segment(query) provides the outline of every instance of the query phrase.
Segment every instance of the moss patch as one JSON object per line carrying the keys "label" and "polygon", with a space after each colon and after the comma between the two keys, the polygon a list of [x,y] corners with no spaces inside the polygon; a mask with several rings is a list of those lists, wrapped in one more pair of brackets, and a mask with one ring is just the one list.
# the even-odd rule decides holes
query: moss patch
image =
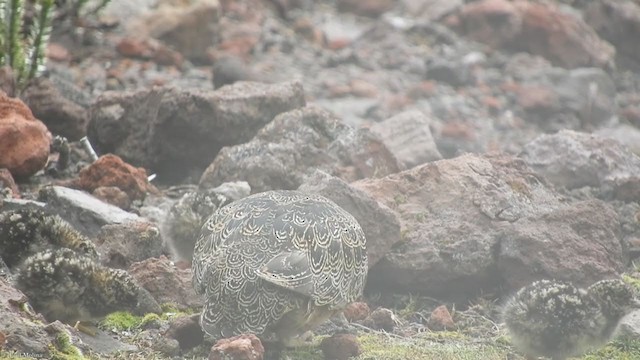
{"label": "moss patch", "polygon": [[64,333],[59,333],[56,337],[54,342],[50,346],[50,351],[49,355],[51,360],[82,360],[86,359],[78,348],[72,345],[71,341],[68,335]]}

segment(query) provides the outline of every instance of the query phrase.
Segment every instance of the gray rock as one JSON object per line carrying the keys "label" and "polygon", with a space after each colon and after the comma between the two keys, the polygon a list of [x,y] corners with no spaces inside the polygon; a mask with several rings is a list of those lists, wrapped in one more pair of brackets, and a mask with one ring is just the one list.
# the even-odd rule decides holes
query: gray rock
{"label": "gray rock", "polygon": [[523,151],[520,155],[529,166],[556,186],[571,189],[587,186],[597,188],[603,198],[614,198],[625,201],[640,201],[640,158],[615,140],[607,139],[601,137],[569,130],[563,130],[553,135],[541,135],[525,146]]}
{"label": "gray rock", "polygon": [[158,257],[167,253],[163,246],[163,242],[159,228],[145,221],[132,221],[122,224],[107,224],[102,227],[95,241],[100,256],[100,260],[103,265],[113,268],[127,269],[133,262],[137,262],[152,257]]}
{"label": "gray rock", "polygon": [[47,358],[49,351],[48,347],[51,341],[42,323],[36,321],[44,318],[30,318],[34,315],[24,311],[20,308],[22,304],[26,303],[26,297],[23,293],[16,289],[5,279],[0,276],[0,327],[1,331],[6,337],[2,349],[8,351],[13,351],[23,354],[31,354],[29,356]]}
{"label": "gray rock", "polygon": [[379,136],[384,144],[395,157],[401,170],[405,170],[424,163],[436,160],[443,159],[439,151],[430,130],[431,121],[426,115],[419,111],[414,110],[404,112],[371,126],[370,130],[375,134]]}
{"label": "gray rock", "polygon": [[[594,207],[605,213],[584,221],[595,234],[566,226],[557,234],[551,231],[547,237],[542,236],[550,222],[548,216],[570,216],[572,211],[561,212],[564,207],[559,196],[520,159],[507,156],[480,156],[470,154],[451,159],[436,161],[379,179],[363,179],[350,184],[366,192],[396,212],[402,227],[400,242],[370,270],[368,277],[369,287],[380,291],[398,291],[416,292],[454,300],[468,300],[482,291],[515,290],[514,284],[528,276],[531,281],[536,276],[566,278],[567,274],[581,276],[580,280],[593,282],[620,269],[623,262],[620,250],[616,221],[606,206]],[[531,241],[549,250],[565,254],[563,267],[541,267],[547,254],[521,251],[527,259],[515,275],[499,270],[501,246],[507,236],[520,228],[514,224],[527,224],[533,233]],[[576,244],[581,244],[585,250],[576,252]],[[588,210],[582,210],[584,216],[592,216]],[[582,219],[568,220],[570,225]],[[559,219],[556,226],[560,227],[562,223]],[[590,264],[584,273],[585,264]]]}
{"label": "gray rock", "polygon": [[617,336],[625,337],[633,339],[636,339],[640,337],[640,310],[635,310],[629,314],[621,320],[618,326],[617,332]]}
{"label": "gray rock", "polygon": [[92,104],[88,129],[89,138],[99,154],[114,153],[134,165],[143,167],[157,173],[159,181],[178,181],[189,176],[199,176],[223,146],[231,146],[249,141],[257,131],[279,114],[305,105],[303,89],[298,81],[270,85],[244,82],[231,85],[217,91],[203,90],[184,90],[166,87],[132,92],[106,92]]}
{"label": "gray rock", "polygon": [[594,132],[594,134],[602,137],[616,140],[622,144],[626,146],[634,153],[638,156],[640,156],[640,130],[636,127],[626,124],[620,124],[610,127],[603,128]]}
{"label": "gray rock", "polygon": [[640,45],[637,40],[640,35],[640,6],[637,2],[631,1],[607,0],[601,0],[597,1],[590,1],[584,12],[585,21],[598,32],[598,34],[611,43],[616,47],[618,57],[617,61],[622,62],[628,61],[635,66],[639,66],[640,52]]}
{"label": "gray rock", "polygon": [[322,195],[333,201],[356,218],[363,230],[367,241],[368,264],[370,268],[374,265],[390,250],[394,243],[400,240],[400,224],[393,211],[364,192],[351,186],[342,180],[321,171],[316,171],[305,180],[298,190]]}
{"label": "gray rock", "polygon": [[365,129],[354,129],[344,124],[337,118],[327,111],[314,106],[310,106],[279,115],[259,132],[250,142],[231,147],[223,148],[215,159],[203,174],[200,180],[200,187],[211,187],[230,181],[244,180],[248,182],[253,192],[260,192],[273,189],[296,189],[302,184],[304,175],[313,169],[319,169],[348,181],[371,176],[383,176],[398,170],[398,165],[393,156],[377,137]]}
{"label": "gray rock", "polygon": [[[612,79],[604,70],[597,68],[581,68],[570,70],[555,67],[547,69],[541,69],[529,75],[529,78],[523,83],[529,86],[541,86],[550,90],[553,95],[554,104],[540,113],[528,113],[529,117],[541,125],[545,130],[559,130],[568,126],[590,129],[596,128],[608,123],[612,118],[617,109],[615,98],[616,94],[616,88]],[[571,121],[565,118],[574,116],[579,120],[579,124],[574,125]]]}
{"label": "gray rock", "polygon": [[65,98],[52,82],[45,78],[40,78],[32,81],[22,94],[21,97],[31,110],[36,118],[42,121],[53,134],[63,136],[72,141],[76,141],[85,135],[88,118],[88,113],[86,109],[78,104]]}
{"label": "gray rock", "polygon": [[104,202],[83,191],[68,188],[59,186],[48,186],[41,189],[39,195],[39,200],[47,203],[46,208],[52,212],[59,215],[73,225],[77,230],[91,238],[95,238],[103,225],[110,224],[119,224],[140,219],[137,215],[130,213],[110,204]]}

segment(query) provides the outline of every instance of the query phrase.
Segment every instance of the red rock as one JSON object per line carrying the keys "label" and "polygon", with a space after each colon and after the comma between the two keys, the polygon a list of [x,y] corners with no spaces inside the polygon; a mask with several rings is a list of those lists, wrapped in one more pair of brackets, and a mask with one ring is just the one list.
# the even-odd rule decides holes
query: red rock
{"label": "red rock", "polygon": [[320,346],[324,355],[325,359],[340,360],[345,360],[360,355],[362,351],[357,339],[355,335],[351,334],[337,334],[327,338],[323,339]]}
{"label": "red rock", "polygon": [[112,154],[108,154],[102,156],[92,164],[80,171],[79,177],[72,182],[72,186],[91,192],[100,187],[107,186],[114,186],[125,192],[131,200],[141,200],[145,198],[147,192],[154,192],[158,190],[148,182],[146,171],[142,168],[137,168],[125,162],[118,156]]}
{"label": "red rock", "polygon": [[443,125],[440,131],[440,135],[444,137],[463,139],[470,140],[474,139],[475,137],[473,130],[470,125],[464,123],[458,122],[448,122]]}
{"label": "red rock", "polygon": [[252,334],[244,334],[226,339],[222,339],[216,342],[211,349],[208,360],[262,360],[264,357],[264,348],[259,338]]}
{"label": "red rock", "polygon": [[62,62],[71,60],[71,56],[69,51],[61,44],[52,42],[47,46],[46,53],[47,58],[54,61]]}
{"label": "red rock", "polygon": [[419,83],[409,88],[408,92],[408,96],[413,99],[428,98],[436,94],[437,88],[437,84],[435,81],[427,80]]}
{"label": "red rock", "polygon": [[525,110],[531,110],[536,111],[554,109],[557,105],[555,92],[551,89],[543,86],[530,85],[530,86],[525,85],[517,88],[517,103]]}
{"label": "red rock", "polygon": [[391,310],[384,308],[376,308],[363,322],[363,324],[374,329],[379,329],[384,330],[388,332],[392,332],[396,326],[398,321],[396,317]]}
{"label": "red rock", "polygon": [[5,168],[0,168],[0,189],[4,188],[8,188],[11,190],[13,199],[14,198],[20,198],[20,193],[18,188],[9,170]]}
{"label": "red rock", "polygon": [[50,150],[51,135],[44,124],[33,116],[32,112],[21,100],[9,97],[4,93],[0,91],[0,168],[7,168],[15,178],[29,177],[41,169],[46,165]]}
{"label": "red rock", "polygon": [[428,324],[430,329],[435,330],[450,330],[455,328],[455,324],[449,311],[445,305],[441,305],[432,311]]}
{"label": "red rock", "polygon": [[361,302],[355,302],[350,304],[345,308],[343,312],[348,321],[351,322],[363,320],[369,315],[370,309],[367,303]]}
{"label": "red rock", "polygon": [[572,68],[587,66],[603,67],[613,65],[616,50],[607,42],[599,38],[595,31],[580,18],[563,12],[556,6],[551,3],[537,3],[524,1],[490,0],[482,0],[469,3],[463,7],[459,14],[454,15],[445,22],[474,40],[482,42],[496,48],[505,48],[517,51],[526,51],[546,58],[556,65]]}
{"label": "red rock", "polygon": [[153,51],[151,45],[149,41],[145,39],[133,38],[122,38],[115,47],[118,53],[124,56],[138,58],[149,59],[152,55]]}
{"label": "red rock", "polygon": [[337,2],[337,6],[340,11],[347,12],[351,12],[357,15],[365,16],[370,17],[377,17],[388,11],[392,9],[395,3],[393,0],[369,0],[365,1],[359,0],[340,0]]}
{"label": "red rock", "polygon": [[92,193],[92,195],[101,200],[108,203],[119,207],[124,210],[128,210],[131,205],[131,200],[128,195],[117,187],[113,186],[102,186],[95,189]]}

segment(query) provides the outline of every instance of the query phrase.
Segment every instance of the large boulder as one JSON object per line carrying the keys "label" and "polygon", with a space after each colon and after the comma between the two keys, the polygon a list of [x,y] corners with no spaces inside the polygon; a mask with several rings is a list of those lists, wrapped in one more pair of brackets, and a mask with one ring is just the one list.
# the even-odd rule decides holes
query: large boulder
{"label": "large boulder", "polygon": [[366,129],[353,129],[329,112],[313,105],[279,115],[270,123],[259,131],[253,139],[246,143],[222,149],[216,158],[200,178],[200,187],[213,187],[229,181],[247,181],[254,193],[275,189],[295,189],[302,184],[304,176],[314,169],[319,169],[348,181],[375,176],[381,176],[398,171],[398,163],[379,138]]}
{"label": "large boulder", "polygon": [[217,91],[192,89],[186,90],[166,87],[129,92],[108,92],[99,97],[91,107],[88,137],[99,153],[114,153],[133,165],[143,167],[157,173],[159,181],[170,182],[181,180],[188,176],[198,177],[223,146],[230,146],[250,141],[257,131],[279,114],[305,105],[303,88],[298,81],[271,85],[245,82],[227,86]]}
{"label": "large boulder", "polygon": [[[607,205],[596,200],[592,205],[567,205],[561,202],[560,197],[520,159],[504,155],[481,156],[470,154],[451,159],[437,161],[379,179],[365,179],[354,182],[353,186],[366,192],[393,210],[397,215],[402,226],[400,242],[369,271],[369,287],[381,291],[393,291],[419,292],[453,300],[467,300],[481,292],[502,290],[510,291],[527,282],[544,277],[552,277],[576,281],[587,284],[619,271],[624,263],[616,221]],[[570,219],[578,213],[585,219],[579,220]],[[531,244],[547,251],[528,251],[535,247]],[[587,231],[576,227],[580,220]],[[514,272],[510,264],[520,263]],[[600,215],[591,214],[600,211]]]}

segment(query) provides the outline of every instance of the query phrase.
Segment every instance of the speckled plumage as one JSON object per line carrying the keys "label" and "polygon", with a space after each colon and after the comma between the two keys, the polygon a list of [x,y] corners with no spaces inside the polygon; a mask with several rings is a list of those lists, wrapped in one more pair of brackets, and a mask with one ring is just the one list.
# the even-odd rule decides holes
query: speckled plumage
{"label": "speckled plumage", "polygon": [[71,323],[81,320],[86,321],[98,319],[112,312],[119,310],[129,310],[139,314],[160,311],[159,306],[147,291],[137,285],[131,276],[124,270],[107,268],[98,264],[91,258],[81,255],[69,249],[59,249],[55,250],[46,250],[29,257],[21,267],[16,277],[16,287],[23,291],[30,301],[31,305],[49,320],[55,319]]}
{"label": "speckled plumage", "polygon": [[22,208],[22,209],[0,212],[0,254],[9,268],[14,267],[21,263],[29,256],[46,249],[62,247],[71,249],[81,254],[97,259],[98,254],[94,245],[91,241],[76,230],[68,223],[58,216],[49,214],[42,210],[34,208]]}
{"label": "speckled plumage", "polygon": [[505,306],[503,316],[513,343],[522,353],[532,357],[545,356],[555,360],[562,360],[606,343],[611,337],[621,318],[634,308],[636,303],[631,289],[619,279],[599,281],[585,290],[566,282],[547,280],[537,281],[519,290],[516,294]]}
{"label": "speckled plumage", "polygon": [[142,314],[148,312],[160,312],[160,307],[146,290],[136,284],[133,279],[126,271],[108,268],[99,264],[97,251],[91,241],[58,216],[48,214],[38,209],[22,209],[0,213],[0,255],[14,274],[14,285],[24,292],[33,307],[51,321],[58,320],[69,322],[94,320],[116,310],[128,310]]}
{"label": "speckled plumage", "polygon": [[232,203],[214,212],[204,224],[195,247],[193,262],[193,281],[196,292],[205,295],[205,304],[201,317],[201,325],[208,334],[216,338],[228,337],[248,332],[285,342],[294,336],[314,327],[362,295],[367,271],[366,241],[361,227],[351,215],[331,201],[321,196],[292,191],[269,191],[250,196]]}

